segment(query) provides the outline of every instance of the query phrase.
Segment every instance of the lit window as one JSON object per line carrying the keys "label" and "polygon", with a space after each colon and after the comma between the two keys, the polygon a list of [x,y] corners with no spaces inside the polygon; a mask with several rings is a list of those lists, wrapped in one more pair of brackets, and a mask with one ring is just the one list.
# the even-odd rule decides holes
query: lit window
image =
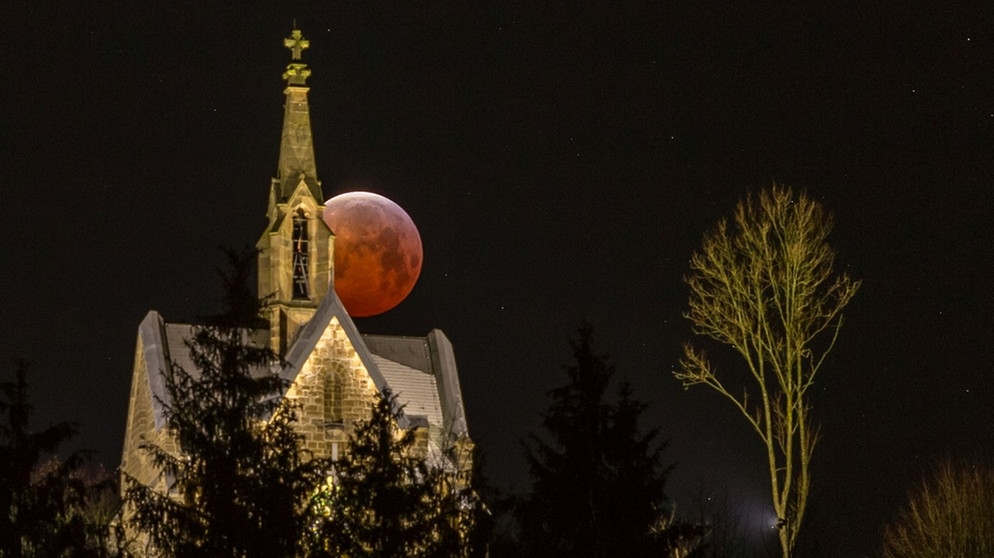
{"label": "lit window", "polygon": [[293,299],[309,299],[308,271],[309,267],[309,253],[308,220],[303,210],[298,210],[293,219],[292,243],[293,247]]}

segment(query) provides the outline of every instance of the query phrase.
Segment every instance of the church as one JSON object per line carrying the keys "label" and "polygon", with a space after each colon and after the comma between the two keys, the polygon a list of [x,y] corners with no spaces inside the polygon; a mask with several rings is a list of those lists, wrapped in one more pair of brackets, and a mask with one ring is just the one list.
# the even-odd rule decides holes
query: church
{"label": "church", "polygon": [[[316,456],[336,460],[347,448],[349,436],[357,422],[368,418],[377,395],[389,391],[403,407],[397,426],[415,432],[418,455],[466,480],[470,472],[473,444],[468,433],[453,346],[441,330],[433,330],[422,336],[389,336],[361,334],[334,289],[335,234],[322,219],[324,197],[316,169],[306,81],[311,72],[301,57],[309,43],[297,29],[283,43],[291,51],[291,61],[282,77],[286,80],[284,113],[277,174],[270,184],[268,196],[268,223],[258,242],[258,293],[268,295],[263,311],[269,327],[246,332],[246,342],[266,345],[285,360],[280,373],[290,385],[284,396],[298,403],[298,427],[305,440],[304,446]],[[192,336],[196,325],[170,322],[152,309],[138,327],[124,445],[120,472],[165,492],[165,481],[140,447],[150,442],[171,451],[179,451],[166,428],[165,410],[170,402],[163,375],[169,367],[179,366],[188,371],[195,371],[185,340]]]}

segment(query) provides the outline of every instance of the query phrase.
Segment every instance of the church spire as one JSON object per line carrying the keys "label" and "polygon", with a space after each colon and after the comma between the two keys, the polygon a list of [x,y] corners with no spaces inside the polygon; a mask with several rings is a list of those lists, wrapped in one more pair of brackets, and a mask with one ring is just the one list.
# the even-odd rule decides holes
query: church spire
{"label": "church spire", "polygon": [[301,181],[305,182],[311,193],[319,202],[324,200],[317,177],[307,95],[309,88],[304,84],[312,72],[302,60],[302,52],[309,47],[309,41],[305,39],[299,29],[293,29],[289,38],[284,39],[284,46],[291,51],[291,60],[282,76],[287,82],[284,120],[281,139],[279,165],[277,180],[276,202],[285,201],[297,189]]}
{"label": "church spire", "polygon": [[271,181],[267,215],[269,222],[258,243],[259,294],[266,299],[266,311],[270,324],[271,348],[279,354],[286,350],[299,328],[311,318],[322,300],[333,286],[333,234],[322,219],[324,208],[321,184],[317,177],[307,94],[306,80],[311,72],[302,60],[302,52],[310,46],[298,28],[282,43],[291,53],[291,61],[282,76],[286,80],[284,116],[280,145],[278,173]]}

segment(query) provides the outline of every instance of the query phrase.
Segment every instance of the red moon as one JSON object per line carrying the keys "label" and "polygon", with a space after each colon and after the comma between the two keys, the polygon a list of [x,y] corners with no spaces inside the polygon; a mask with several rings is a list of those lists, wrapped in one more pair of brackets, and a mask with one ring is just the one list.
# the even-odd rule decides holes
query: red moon
{"label": "red moon", "polygon": [[408,214],[398,205],[385,197],[370,192],[351,192],[335,196],[326,202],[323,219],[335,236],[334,255],[334,280],[335,290],[350,315],[354,317],[366,317],[383,313],[398,305],[410,293],[420,274],[423,256],[421,239],[417,229]]}

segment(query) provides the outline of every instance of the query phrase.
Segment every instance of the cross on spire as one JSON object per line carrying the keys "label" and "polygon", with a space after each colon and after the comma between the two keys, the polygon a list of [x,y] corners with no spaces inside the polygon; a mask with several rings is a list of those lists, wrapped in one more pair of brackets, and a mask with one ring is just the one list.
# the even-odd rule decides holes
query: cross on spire
{"label": "cross on spire", "polygon": [[292,60],[296,61],[301,59],[302,50],[309,48],[309,41],[303,38],[302,33],[299,29],[293,29],[290,37],[284,39],[284,46],[292,51]]}
{"label": "cross on spire", "polygon": [[301,60],[302,51],[309,48],[309,41],[303,38],[301,30],[294,28],[290,37],[284,39],[284,46],[290,50],[292,54],[292,60],[283,75],[283,79],[288,80],[288,85],[304,86],[311,72]]}

